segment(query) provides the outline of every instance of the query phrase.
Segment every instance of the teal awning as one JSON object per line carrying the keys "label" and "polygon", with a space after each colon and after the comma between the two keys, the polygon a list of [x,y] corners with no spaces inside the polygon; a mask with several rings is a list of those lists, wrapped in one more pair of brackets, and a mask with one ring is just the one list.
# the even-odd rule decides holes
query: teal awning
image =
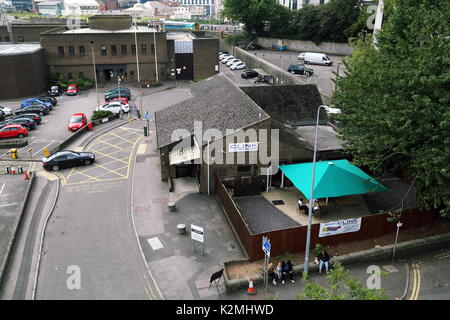
{"label": "teal awning", "polygon": [[[335,160],[331,161],[322,161],[316,162],[315,173],[314,198],[338,197],[347,195],[362,194],[389,190],[357,167],[351,164],[346,160]],[[304,194],[307,199],[311,199],[310,198],[312,167],[312,163],[301,163],[297,164],[285,165],[278,166],[289,180]]]}

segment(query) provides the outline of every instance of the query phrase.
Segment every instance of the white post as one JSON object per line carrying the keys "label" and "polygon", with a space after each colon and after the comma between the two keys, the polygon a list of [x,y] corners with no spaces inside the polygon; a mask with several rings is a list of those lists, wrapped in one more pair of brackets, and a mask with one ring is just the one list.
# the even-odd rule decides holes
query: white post
{"label": "white post", "polygon": [[95,58],[94,53],[93,45],[93,41],[91,41],[91,47],[92,57],[93,61],[94,75],[96,90],[96,107],[98,107],[98,88],[96,72]]}
{"label": "white post", "polygon": [[159,82],[158,68],[157,53],[156,42],[156,38],[155,33],[156,35],[156,30],[154,27],[154,33],[153,31],[154,39],[154,50],[155,60],[156,76],[156,82]]}
{"label": "white post", "polygon": [[402,223],[400,222],[397,223],[397,228],[395,242],[393,251],[392,262],[394,262],[396,249],[398,239],[399,229],[402,225]]}
{"label": "white post", "polygon": [[137,22],[135,22],[135,33],[134,31],[135,36],[135,40],[136,54],[137,72],[138,79],[138,83],[140,83],[140,78],[139,61],[139,53],[138,55],[139,50],[137,40],[137,31],[138,25],[137,27]]}
{"label": "white post", "polygon": [[207,173],[208,195],[210,195],[210,140],[208,140],[207,151]]}
{"label": "white post", "polygon": [[281,187],[282,188],[284,188],[284,173],[282,172]]}

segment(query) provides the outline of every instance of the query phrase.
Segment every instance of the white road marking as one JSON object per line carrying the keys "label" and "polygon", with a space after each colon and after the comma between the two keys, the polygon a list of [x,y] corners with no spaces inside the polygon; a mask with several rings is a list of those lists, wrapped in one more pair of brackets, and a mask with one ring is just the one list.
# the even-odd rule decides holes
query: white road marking
{"label": "white road marking", "polygon": [[384,265],[383,267],[386,271],[390,273],[394,273],[399,271],[395,266],[391,265]]}
{"label": "white road marking", "polygon": [[7,183],[3,183],[2,188],[0,190],[0,195],[2,193],[4,188],[6,184]]}
{"label": "white road marking", "polygon": [[51,142],[45,146],[35,153],[32,155],[34,156],[38,154],[43,150],[55,142],[53,141]]}
{"label": "white road marking", "polygon": [[6,207],[20,204],[18,203],[12,203],[10,204],[0,205],[0,207]]}
{"label": "white road marking", "polygon": [[147,239],[148,243],[149,243],[153,250],[155,250],[163,248],[163,246],[159,239],[157,238],[159,237],[152,237],[154,238]]}

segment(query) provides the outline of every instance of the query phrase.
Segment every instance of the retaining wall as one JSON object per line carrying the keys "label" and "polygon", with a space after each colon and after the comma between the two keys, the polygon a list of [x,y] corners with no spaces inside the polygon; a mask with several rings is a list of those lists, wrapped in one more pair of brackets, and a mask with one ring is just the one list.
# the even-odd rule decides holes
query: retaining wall
{"label": "retaining wall", "polygon": [[332,55],[352,55],[353,49],[346,43],[323,42],[317,45],[313,42],[309,41],[295,40],[284,39],[266,38],[258,37],[256,42],[264,48],[271,49],[272,45],[276,45],[280,44],[285,45],[287,50],[302,52],[317,52],[324,53]]}

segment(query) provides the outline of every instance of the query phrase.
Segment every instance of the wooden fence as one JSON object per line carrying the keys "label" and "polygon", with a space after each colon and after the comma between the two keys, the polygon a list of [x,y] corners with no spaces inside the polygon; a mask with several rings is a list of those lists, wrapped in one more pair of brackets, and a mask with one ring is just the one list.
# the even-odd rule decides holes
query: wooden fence
{"label": "wooden fence", "polygon": [[[272,245],[271,252],[271,256],[283,255],[286,252],[292,253],[305,251],[307,231],[307,226],[298,227],[257,234],[252,234],[243,219],[238,209],[220,178],[216,176],[216,195],[220,202],[240,241],[250,260],[253,261],[264,258],[264,254],[262,250],[262,237],[265,236],[269,238]],[[334,245],[347,242],[369,239],[392,233],[396,231],[396,222],[387,222],[387,213],[382,213],[362,217],[361,227],[358,232],[347,233],[319,238],[319,230],[320,224],[313,224],[311,232],[311,249],[318,243],[325,245]],[[403,224],[402,230],[420,227],[430,224],[437,218],[437,214],[436,210],[430,210],[410,209],[403,212],[400,219]]]}

